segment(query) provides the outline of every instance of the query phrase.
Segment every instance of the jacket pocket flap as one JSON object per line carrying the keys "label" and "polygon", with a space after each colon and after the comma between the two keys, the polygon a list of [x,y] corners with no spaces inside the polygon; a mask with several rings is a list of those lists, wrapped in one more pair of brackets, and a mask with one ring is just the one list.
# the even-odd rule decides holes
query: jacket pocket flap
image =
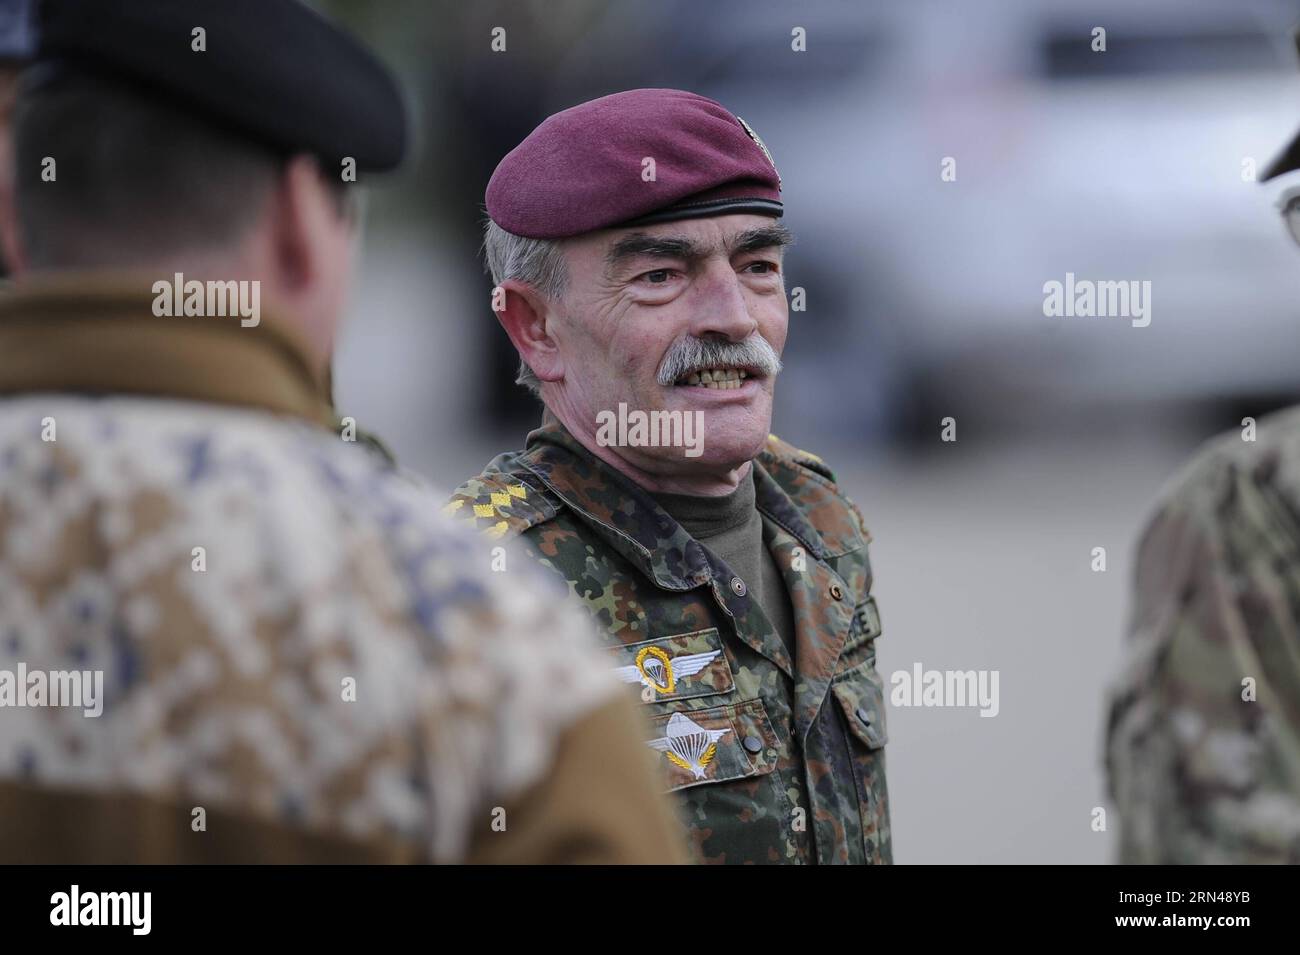
{"label": "jacket pocket flap", "polygon": [[671,791],[704,784],[724,782],[767,774],[774,769],[777,759],[778,742],[761,700],[755,699],[743,703],[700,709],[682,710],[656,715],[651,721],[652,733],[647,745],[661,754],[661,768],[664,773],[665,789]]}
{"label": "jacket pocket flap", "polygon": [[883,679],[872,664],[863,664],[837,677],[832,685],[832,690],[845,716],[851,730],[868,748],[877,749],[885,745],[888,738],[885,711],[885,697]]}
{"label": "jacket pocket flap", "polygon": [[615,647],[610,650],[616,661],[614,674],[625,683],[639,685],[644,702],[663,702],[696,698],[731,692],[735,685],[718,628],[710,628],[682,634],[667,636]]}

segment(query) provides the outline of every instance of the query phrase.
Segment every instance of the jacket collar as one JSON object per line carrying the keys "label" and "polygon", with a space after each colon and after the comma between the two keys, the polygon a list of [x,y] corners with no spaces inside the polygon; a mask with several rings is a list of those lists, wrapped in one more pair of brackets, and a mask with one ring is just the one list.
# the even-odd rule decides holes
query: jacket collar
{"label": "jacket collar", "polygon": [[869,541],[854,505],[843,496],[831,481],[787,454],[776,453],[772,440],[755,460],[758,509],[799,540],[807,552],[821,560],[833,559],[863,548]]}
{"label": "jacket collar", "polygon": [[[548,410],[540,427],[529,434],[521,462],[625,558],[664,589],[687,590],[713,580],[712,565],[703,548],[644,489],[587,450]],[[769,467],[778,463],[765,452],[754,460],[757,508],[791,534],[819,561],[835,554],[796,505]]]}
{"label": "jacket collar", "polygon": [[145,276],[69,275],[30,280],[0,292],[0,394],[51,392],[130,394],[242,406],[298,417],[326,427],[333,425],[326,383],[314,373],[305,341],[293,330],[265,314],[257,326],[243,327],[237,318],[154,316],[152,282]]}

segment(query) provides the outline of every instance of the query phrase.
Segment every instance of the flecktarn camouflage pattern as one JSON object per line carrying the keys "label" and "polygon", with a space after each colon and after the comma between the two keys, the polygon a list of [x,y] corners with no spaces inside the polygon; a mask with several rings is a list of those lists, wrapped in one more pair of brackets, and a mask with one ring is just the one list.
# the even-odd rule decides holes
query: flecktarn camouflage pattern
{"label": "flecktarn camouflage pattern", "polygon": [[1109,718],[1107,759],[1111,792],[1120,814],[1122,863],[1300,863],[1300,569],[1300,409],[1259,421],[1256,441],[1245,441],[1239,432],[1215,441],[1174,483],[1141,541],[1126,666],[1113,692]]}
{"label": "flecktarn camouflage pattern", "polygon": [[588,452],[550,415],[521,452],[503,454],[454,493],[446,510],[472,522],[492,541],[518,537],[532,558],[558,575],[607,636],[609,669],[642,704],[651,724],[646,744],[658,754],[664,789],[675,794],[699,861],[722,863],[880,863],[892,861],[884,755],[886,735],[883,683],[875,664],[879,617],[872,594],[867,531],[856,507],[839,491],[825,463],[773,437],[754,463],[757,505],[763,517],[764,541],[781,569],[797,620],[793,655],[738,576],[671,518],[648,494]]}

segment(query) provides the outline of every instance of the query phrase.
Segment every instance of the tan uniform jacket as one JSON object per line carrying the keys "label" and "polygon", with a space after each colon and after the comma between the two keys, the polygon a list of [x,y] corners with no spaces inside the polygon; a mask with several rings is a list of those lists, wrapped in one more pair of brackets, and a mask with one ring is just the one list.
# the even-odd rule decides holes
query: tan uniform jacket
{"label": "tan uniform jacket", "polygon": [[155,317],[148,281],[67,279],[4,293],[0,301],[0,862],[676,862],[685,858],[680,834],[657,792],[642,728],[598,655],[584,620],[533,584],[527,560],[500,575],[474,559],[478,544],[442,518],[434,493],[344,440],[331,428],[334,417],[301,343],[271,316],[246,329],[236,319]]}

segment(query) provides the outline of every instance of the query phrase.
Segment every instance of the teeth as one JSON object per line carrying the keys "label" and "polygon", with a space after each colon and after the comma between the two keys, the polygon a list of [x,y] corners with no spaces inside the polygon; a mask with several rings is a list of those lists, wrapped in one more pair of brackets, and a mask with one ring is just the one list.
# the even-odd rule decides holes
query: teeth
{"label": "teeth", "polygon": [[723,390],[731,390],[739,388],[749,376],[748,372],[734,368],[704,369],[690,374],[684,379],[684,384],[700,386]]}

